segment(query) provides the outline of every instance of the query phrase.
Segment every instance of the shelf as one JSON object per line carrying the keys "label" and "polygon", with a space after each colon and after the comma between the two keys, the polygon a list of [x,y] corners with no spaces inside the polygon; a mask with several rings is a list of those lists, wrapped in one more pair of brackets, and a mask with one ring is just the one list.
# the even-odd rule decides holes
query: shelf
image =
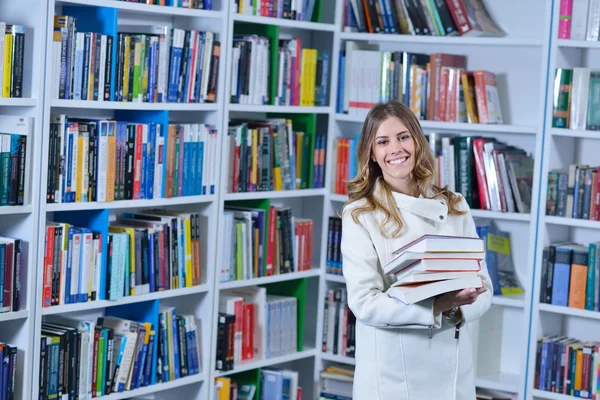
{"label": "shelf", "polygon": [[69,203],[52,203],[46,205],[46,212],[69,211],[96,210],[101,209],[113,209],[142,208],[181,205],[209,203],[215,201],[215,195],[208,196],[185,196],[169,198],[163,198],[148,200],[122,200],[110,202],[91,202]]}
{"label": "shelf", "polygon": [[554,400],[571,400],[576,399],[576,397],[562,394],[545,391],[537,389],[533,389],[532,393],[534,398],[538,398]]}
{"label": "shelf", "polygon": [[215,371],[215,377],[225,376],[260,368],[262,368],[279,364],[290,362],[307,358],[314,357],[316,352],[314,348],[307,350],[269,359],[257,361],[241,362],[233,370],[227,371]]}
{"label": "shelf", "polygon": [[336,355],[329,353],[321,352],[320,357],[324,360],[350,365],[354,365],[357,363],[356,362],[355,358],[351,357]]}
{"label": "shelf", "polygon": [[326,281],[339,283],[344,284],[346,283],[344,278],[343,275],[338,275],[327,273],[325,274],[326,280]]}
{"label": "shelf", "polygon": [[402,43],[421,44],[448,45],[465,45],[488,46],[527,47],[542,47],[542,40],[530,39],[516,39],[504,37],[486,37],[452,36],[447,37],[392,34],[379,34],[348,32],[343,32],[339,35],[341,40]]}
{"label": "shelf", "polygon": [[0,323],[9,321],[25,319],[29,317],[29,314],[27,310],[20,310],[22,311],[13,312],[1,313],[0,316]]}
{"label": "shelf", "polygon": [[99,397],[99,399],[106,400],[118,400],[123,399],[136,398],[139,396],[153,394],[175,388],[201,382],[205,379],[203,374],[198,374],[189,376],[172,381],[148,386],[142,388],[121,392]]}
{"label": "shelf", "polygon": [[106,0],[56,0],[56,3],[79,5],[85,6],[104,7],[149,14],[154,14],[200,18],[223,18],[223,14],[221,11],[203,10],[191,9],[179,7],[162,6],[139,4],[124,1]]}
{"label": "shelf", "polygon": [[499,372],[495,373],[476,378],[476,386],[480,388],[503,391],[513,393],[519,393],[519,385],[520,375],[518,374]]}
{"label": "shelf", "polygon": [[0,106],[4,106],[25,107],[33,107],[37,106],[37,99],[31,98],[0,98]]}
{"label": "shelf", "polygon": [[254,286],[301,279],[319,276],[321,271],[317,268],[305,271],[295,272],[265,277],[250,279],[231,281],[219,283],[219,289],[224,290],[237,288]]}
{"label": "shelf", "polygon": [[564,39],[560,39],[556,42],[558,47],[571,48],[581,48],[596,49],[600,49],[600,41],[588,41],[576,40]]}
{"label": "shelf", "polygon": [[225,201],[261,199],[284,199],[289,198],[312,197],[325,196],[325,189],[304,189],[302,190],[292,190],[272,191],[254,192],[232,193],[227,193],[224,197]]}
{"label": "shelf", "polygon": [[[452,132],[470,132],[493,133],[509,133],[518,134],[537,135],[537,127],[533,126],[519,125],[493,124],[454,123],[437,121],[421,120],[420,123],[421,127],[425,130],[434,130]],[[347,114],[337,113],[334,118],[339,121],[358,123],[363,123],[365,117]]]}
{"label": "shelf", "polygon": [[[63,99],[56,99],[51,101],[51,106],[54,108],[91,109],[119,110],[166,111],[218,111],[218,104],[212,103],[155,103],[103,101],[61,100]],[[116,0],[106,0],[111,2]],[[132,3],[123,3],[127,5]]]}
{"label": "shelf", "polygon": [[524,295],[504,296],[499,295],[497,296],[492,296],[492,304],[495,305],[507,307],[511,307],[525,309],[525,304]]}
{"label": "shelf", "polygon": [[287,28],[332,32],[336,30],[336,26],[332,24],[310,22],[270,17],[248,15],[236,13],[233,13],[233,20],[236,22],[243,22],[277,26]]}
{"label": "shelf", "polygon": [[513,213],[493,211],[487,210],[471,209],[471,213],[473,217],[478,218],[486,218],[500,220],[522,221],[525,222],[530,221],[531,215],[527,213]]}
{"label": "shelf", "polygon": [[578,317],[588,319],[595,319],[600,320],[600,312],[596,311],[591,311],[568,307],[542,303],[538,305],[540,311]]}
{"label": "shelf", "polygon": [[600,140],[600,131],[582,130],[565,129],[557,128],[553,128],[551,131],[552,136],[579,138],[595,139]]}
{"label": "shelf", "polygon": [[544,220],[547,224],[567,226],[575,227],[579,227],[591,229],[600,229],[600,221],[588,220],[572,218],[551,216],[544,216]]}
{"label": "shelf", "polygon": [[233,104],[229,104],[229,111],[236,112],[245,112],[268,113],[295,113],[318,114],[327,114],[331,111],[329,107],[316,107],[294,106],[286,106],[264,105],[251,105]]}
{"label": "shelf", "polygon": [[112,301],[110,300],[103,300],[81,303],[69,304],[44,308],[42,308],[42,315],[52,315],[69,313],[93,310],[123,305],[143,302],[153,300],[164,299],[189,295],[204,293],[209,291],[209,285],[205,284],[188,288],[176,289],[125,297],[119,300]]}
{"label": "shelf", "polygon": [[32,212],[32,206],[30,205],[26,205],[22,206],[1,206],[0,209],[0,215],[11,215],[24,214],[28,214]]}
{"label": "shelf", "polygon": [[336,202],[344,203],[348,201],[348,195],[334,194],[330,194],[330,200]]}

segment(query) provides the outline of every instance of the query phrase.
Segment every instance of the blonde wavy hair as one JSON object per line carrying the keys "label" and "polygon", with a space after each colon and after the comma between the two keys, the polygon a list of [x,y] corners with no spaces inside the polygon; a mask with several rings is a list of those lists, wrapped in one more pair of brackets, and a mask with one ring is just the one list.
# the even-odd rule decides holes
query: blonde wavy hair
{"label": "blonde wavy hair", "polygon": [[[402,229],[403,223],[395,205],[391,187],[383,178],[382,170],[377,162],[372,159],[373,144],[378,130],[382,122],[394,116],[404,123],[415,142],[414,167],[411,176],[409,189],[411,194],[417,197],[422,196],[426,198],[443,198],[448,206],[448,215],[461,215],[466,213],[458,208],[461,198],[446,187],[440,187],[432,183],[434,174],[434,158],[430,150],[428,142],[416,117],[409,108],[397,101],[391,100],[385,103],[379,103],[370,110],[365,120],[357,147],[358,151],[358,171],[356,177],[347,182],[349,198],[347,205],[361,199],[365,199],[366,203],[352,209],[351,214],[355,223],[359,223],[358,219],[361,213],[376,211],[381,211],[385,217],[380,229],[383,236],[397,237]],[[378,198],[374,192],[378,180],[384,197]],[[389,224],[393,229],[389,236],[383,228]]]}

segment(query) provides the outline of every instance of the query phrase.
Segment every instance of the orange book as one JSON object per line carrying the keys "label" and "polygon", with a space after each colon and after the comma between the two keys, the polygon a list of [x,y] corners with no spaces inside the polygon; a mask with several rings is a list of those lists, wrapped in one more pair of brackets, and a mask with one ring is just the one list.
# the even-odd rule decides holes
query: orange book
{"label": "orange book", "polygon": [[115,181],[116,167],[115,169],[116,161],[116,121],[112,120],[113,121],[108,121],[108,130],[107,134],[108,138],[107,166],[106,187],[106,202],[114,201],[115,195]]}
{"label": "orange book", "polygon": [[571,269],[569,287],[569,295],[568,306],[574,308],[585,309],[587,275],[588,263],[588,250],[577,248],[573,250],[573,256],[571,265]]}

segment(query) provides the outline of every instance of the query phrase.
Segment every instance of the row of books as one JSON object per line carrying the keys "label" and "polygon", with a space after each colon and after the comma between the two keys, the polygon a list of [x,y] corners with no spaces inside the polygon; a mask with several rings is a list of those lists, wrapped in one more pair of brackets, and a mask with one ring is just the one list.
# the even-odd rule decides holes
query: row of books
{"label": "row of books", "polygon": [[25,33],[26,30],[24,26],[15,24],[10,24],[0,21],[0,83],[1,97],[6,98],[19,98],[23,97],[23,82],[24,58],[26,42]]}
{"label": "row of books", "polygon": [[116,0],[119,1],[124,1],[152,5],[167,6],[183,8],[198,9],[212,10],[213,0]]}
{"label": "row of books", "polygon": [[600,299],[600,242],[591,242],[587,246],[579,243],[559,242],[544,247],[543,251],[540,287],[540,302],[550,304],[593,311],[600,311],[599,305]]}
{"label": "row of books", "polygon": [[292,120],[280,118],[260,121],[250,121],[234,120],[230,121],[228,130],[229,140],[228,152],[229,156],[228,177],[228,191],[232,193],[241,192],[272,191],[319,188],[324,186],[326,146],[326,135],[302,130],[294,128]]}
{"label": "row of books", "polygon": [[163,102],[196,103],[215,102],[220,54],[220,43],[212,32],[178,29],[167,26],[119,25],[120,31],[116,37],[94,32],[78,32],[76,17],[64,15],[55,16],[54,27],[52,69],[55,78],[53,90],[54,98],[62,99],[129,102]]}
{"label": "row of books", "polygon": [[0,206],[20,206],[24,204],[25,182],[25,173],[27,162],[27,136],[14,134],[0,134]]}
{"label": "row of books", "polygon": [[341,400],[351,400],[352,398],[354,375],[354,368],[346,365],[334,364],[330,365],[324,370],[320,372],[319,387],[319,395],[318,400],[328,400],[332,399]]}
{"label": "row of books", "polygon": [[0,398],[5,399],[15,399],[15,389],[17,377],[18,349],[17,345],[12,345],[0,342]]}
{"label": "row of books", "polygon": [[327,245],[326,262],[326,273],[336,275],[342,275],[342,260],[341,251],[342,225],[342,220],[340,217],[332,216],[328,220]]}
{"label": "row of books", "polygon": [[466,56],[440,53],[426,54],[401,51],[381,51],[378,44],[347,41],[344,49],[340,51],[337,112],[365,117],[369,109],[379,102],[385,102],[391,99],[397,100],[408,106],[419,119],[463,123],[503,123],[502,113],[495,73],[484,70],[468,70]]}
{"label": "row of books", "polygon": [[543,337],[537,340],[536,361],[536,366],[534,382],[534,387],[541,390],[572,396],[577,398],[592,399],[597,398],[600,394],[600,349],[597,343],[588,342],[565,336],[554,335]]}
{"label": "row of books", "polygon": [[144,210],[133,213],[126,213],[108,227],[108,238],[96,230],[63,222],[46,222],[42,307],[47,307],[100,300],[118,300],[124,297],[194,286],[202,284],[201,236],[200,215],[196,213],[172,212],[161,210]]}
{"label": "row of books", "polygon": [[297,340],[298,334],[298,310],[300,306],[296,297],[268,295],[265,287],[246,287],[222,292],[219,305],[218,331],[216,355],[216,365],[218,370],[225,371],[232,370],[242,362],[264,360],[297,352],[298,348]]}
{"label": "row of books", "polygon": [[51,122],[48,155],[47,203],[100,202],[180,197],[185,196],[214,194],[216,182],[218,133],[214,126],[205,124],[181,124],[139,123],[123,121],[83,119],[70,117],[66,115],[54,115]]}
{"label": "row of books", "polygon": [[23,244],[22,240],[10,237],[0,236],[0,313],[15,312],[20,310],[22,283],[23,285]]}
{"label": "row of books", "polygon": [[546,215],[600,221],[600,166],[591,167],[586,164],[572,164],[566,169],[554,169],[548,172],[548,184],[546,202]]}
{"label": "row of books", "polygon": [[597,41],[600,39],[600,4],[594,1],[588,0],[561,0],[560,3],[558,25],[558,38],[563,39]]}
{"label": "row of books", "polygon": [[[531,207],[534,161],[531,155],[522,149],[507,144],[496,139],[473,136],[458,136],[433,133],[425,133],[434,157],[434,170],[433,183],[442,187],[447,185],[450,190],[459,192],[464,196],[471,208],[507,212],[528,213]],[[333,160],[336,169],[332,177],[332,187],[337,194],[347,194],[347,181],[355,176],[357,172],[356,150],[360,136],[356,134],[350,138],[339,138],[334,141]]]}
{"label": "row of books", "polygon": [[505,33],[502,28],[495,23],[482,0],[377,0],[373,1],[359,0],[344,0],[344,31],[356,32],[442,36],[455,35],[484,36],[504,36]]}
{"label": "row of books", "polygon": [[271,0],[264,0],[260,2],[249,0],[234,0],[233,9],[236,13],[250,15],[302,21],[313,21],[315,10],[317,3],[323,0],[301,0],[293,1]]}
{"label": "row of books", "polygon": [[155,326],[150,322],[138,322],[126,319],[108,316],[100,317],[95,321],[75,321],[60,319],[56,322],[43,321],[40,352],[40,372],[39,393],[45,398],[72,398],[87,399],[131,390],[177,379],[200,372],[200,353],[198,329],[194,317],[189,315],[177,315],[174,308],[169,308],[158,314],[159,325]]}
{"label": "row of books", "polygon": [[267,209],[243,207],[237,207],[226,205],[224,213],[223,236],[223,244],[222,248],[223,260],[220,273],[221,282],[250,279],[302,271],[311,269],[313,264],[314,221],[310,219],[293,217],[291,207],[279,207],[271,206]]}
{"label": "row of books", "polygon": [[552,126],[556,128],[586,130],[600,130],[600,112],[598,112],[600,105],[600,70],[596,70],[589,68],[576,67],[571,69],[563,68],[557,68],[555,72],[553,102],[553,107]]}
{"label": "row of books", "polygon": [[251,383],[241,383],[228,376],[223,377],[215,377],[214,386],[215,399],[224,400],[253,400],[255,395],[257,394],[257,384]]}
{"label": "row of books", "polygon": [[[302,42],[300,38],[282,39],[275,43],[271,43],[271,38],[259,35],[235,35],[233,39],[231,88],[230,99],[231,103],[260,105],[265,104],[304,106],[325,106],[327,97],[329,52],[306,48],[302,48]],[[271,46],[278,46],[276,70],[271,69]],[[271,75],[277,76],[275,91],[275,98],[270,98],[271,88]]]}
{"label": "row of books", "polygon": [[354,357],[356,348],[356,318],[348,306],[346,287],[340,288],[328,289],[325,299],[325,305],[323,321],[323,333],[321,347],[322,352],[347,357]]}

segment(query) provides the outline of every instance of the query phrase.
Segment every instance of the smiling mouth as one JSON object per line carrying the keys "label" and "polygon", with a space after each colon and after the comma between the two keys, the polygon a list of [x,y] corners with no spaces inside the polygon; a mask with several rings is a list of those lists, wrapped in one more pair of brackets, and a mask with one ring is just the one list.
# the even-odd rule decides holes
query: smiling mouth
{"label": "smiling mouth", "polygon": [[409,158],[409,156],[405,156],[407,157],[398,158],[393,160],[387,161],[388,164],[393,165],[401,165],[406,163],[406,162]]}

